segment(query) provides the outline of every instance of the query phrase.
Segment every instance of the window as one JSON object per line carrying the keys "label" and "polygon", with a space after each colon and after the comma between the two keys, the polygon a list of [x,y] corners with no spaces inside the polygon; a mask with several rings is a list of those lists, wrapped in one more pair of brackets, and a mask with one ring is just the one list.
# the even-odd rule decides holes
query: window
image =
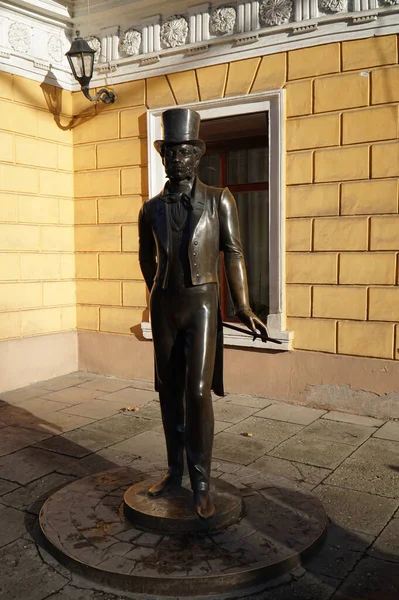
{"label": "window", "polygon": [[[207,144],[207,150],[201,161],[199,176],[204,183],[221,187],[228,187],[235,197],[239,214],[240,230],[247,271],[251,307],[260,318],[266,321],[269,309],[269,212],[268,175],[269,171],[267,133],[268,129],[267,112],[202,121],[200,136]],[[223,257],[221,257],[220,275],[222,316],[224,320],[234,320],[234,310],[228,289],[224,268]]]}
{"label": "window", "polygon": [[[199,102],[186,105],[200,113],[202,125],[201,136],[208,142],[208,157],[204,157],[201,175],[206,183],[221,185],[221,155],[230,153],[230,161],[225,161],[226,169],[224,177],[235,197],[240,211],[241,231],[247,263],[251,273],[250,292],[255,311],[264,303],[262,318],[267,313],[267,325],[272,336],[280,339],[282,343],[278,345],[271,342],[264,343],[259,340],[253,341],[249,335],[224,329],[224,345],[264,349],[289,350],[292,346],[292,334],[285,329],[285,283],[284,196],[285,185],[284,110],[284,90],[271,91]],[[161,113],[169,107],[150,109],[147,114],[149,191],[150,197],[155,196],[164,185],[165,177],[161,160],[153,145],[154,141],[162,138]],[[249,248],[263,248],[258,255],[264,262],[261,268],[251,267],[257,263],[248,250]],[[257,223],[249,229],[245,222],[245,211],[257,214],[251,221]],[[150,323],[143,322],[142,329],[144,337],[148,339],[152,337]],[[224,316],[228,318],[229,302],[226,298]],[[256,202],[261,205],[261,217],[256,211]],[[257,202],[255,192],[263,198]],[[234,186],[252,186],[250,190],[245,187],[238,188]],[[263,173],[258,164],[265,165]],[[256,273],[266,276],[260,280]],[[203,174],[207,167],[209,177]],[[259,146],[261,136],[263,140]],[[223,147],[217,145],[222,142]],[[263,225],[258,227],[263,220]]]}

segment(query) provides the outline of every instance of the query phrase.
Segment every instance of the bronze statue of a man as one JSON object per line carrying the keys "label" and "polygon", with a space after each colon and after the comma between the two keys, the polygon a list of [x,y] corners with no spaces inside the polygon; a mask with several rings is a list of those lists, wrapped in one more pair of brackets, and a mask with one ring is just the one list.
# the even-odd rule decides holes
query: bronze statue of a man
{"label": "bronze statue of a man", "polygon": [[267,329],[250,308],[246,271],[240,238],[238,215],[235,201],[229,190],[204,185],[197,177],[199,161],[205,150],[205,143],[199,139],[200,115],[193,110],[180,108],[165,111],[162,116],[164,139],[155,142],[155,147],[161,156],[168,180],[163,190],[157,195],[144,203],[139,216],[139,261],[150,295],[150,311],[155,353],[157,387],[159,394],[167,449],[168,469],[166,476],[149,490],[149,496],[158,496],[174,485],[181,483],[183,472],[183,453],[185,447],[196,515],[203,519],[212,517],[215,510],[209,494],[209,487],[214,428],[211,389],[223,396],[221,351],[223,343],[219,304],[218,269],[219,253],[223,251],[227,278],[237,317],[255,334],[259,331],[263,339],[267,339]]}

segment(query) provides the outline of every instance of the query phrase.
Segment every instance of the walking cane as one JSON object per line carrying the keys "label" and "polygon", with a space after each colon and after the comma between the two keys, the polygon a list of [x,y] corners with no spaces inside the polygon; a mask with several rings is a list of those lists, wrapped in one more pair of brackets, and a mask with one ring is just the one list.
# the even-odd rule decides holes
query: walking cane
{"label": "walking cane", "polygon": [[253,340],[257,339],[255,338],[260,338],[263,342],[269,341],[276,344],[282,344],[282,341],[271,337],[267,336],[267,339],[264,339],[264,338],[261,334],[257,333],[256,334],[249,330],[238,327],[229,323],[223,322],[223,326],[232,330],[233,330],[249,335],[253,336]]}

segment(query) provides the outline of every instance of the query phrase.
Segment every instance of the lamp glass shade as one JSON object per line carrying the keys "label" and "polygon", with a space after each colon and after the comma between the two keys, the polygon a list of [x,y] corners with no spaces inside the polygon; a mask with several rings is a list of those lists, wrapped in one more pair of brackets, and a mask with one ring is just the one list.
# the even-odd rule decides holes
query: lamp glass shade
{"label": "lamp glass shade", "polygon": [[88,85],[93,75],[95,49],[94,51],[86,41],[79,37],[77,37],[72,43],[70,50],[66,54],[73,74],[76,80],[83,86]]}

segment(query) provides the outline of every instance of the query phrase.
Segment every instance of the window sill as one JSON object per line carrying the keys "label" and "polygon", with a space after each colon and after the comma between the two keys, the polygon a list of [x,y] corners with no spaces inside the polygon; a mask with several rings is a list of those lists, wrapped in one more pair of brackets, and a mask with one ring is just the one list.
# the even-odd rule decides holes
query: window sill
{"label": "window sill", "polygon": [[[289,331],[279,331],[271,330],[270,335],[283,343],[279,344],[268,342],[265,343],[257,339],[253,342],[251,336],[224,328],[223,332],[224,338],[224,346],[231,346],[236,347],[269,350],[287,351],[292,350],[293,333]],[[152,332],[150,322],[142,322],[141,325],[142,332],[145,339],[152,340]]]}

